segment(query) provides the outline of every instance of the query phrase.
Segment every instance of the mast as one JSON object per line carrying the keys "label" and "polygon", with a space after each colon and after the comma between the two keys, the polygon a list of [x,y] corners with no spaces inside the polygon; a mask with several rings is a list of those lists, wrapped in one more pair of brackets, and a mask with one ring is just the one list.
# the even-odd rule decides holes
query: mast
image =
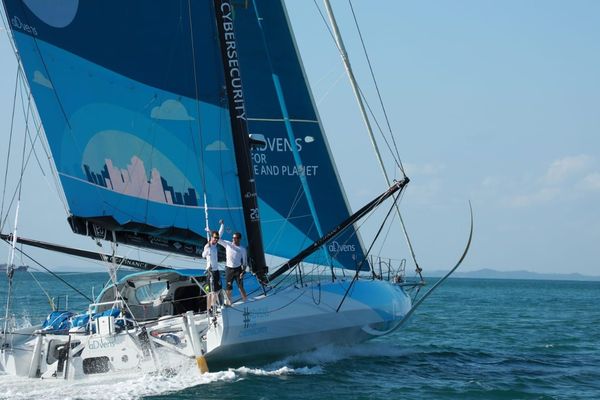
{"label": "mast", "polygon": [[[360,109],[362,118],[365,125],[383,175],[388,186],[391,186],[391,181],[387,173],[379,148],[374,135],[373,130],[360,93],[343,41],[341,37],[337,23],[329,0],[324,0],[324,2],[329,19],[333,29],[334,38],[347,73],[355,96]],[[421,269],[417,262],[415,253],[404,223],[398,204],[396,202],[395,207],[401,224],[403,232],[416,267],[417,272],[421,275]]]}
{"label": "mast", "polygon": [[248,250],[252,271],[262,278],[268,273],[264,252],[255,181],[253,174],[250,142],[248,132],[241,75],[236,44],[233,20],[233,7],[229,0],[214,0],[214,4],[223,66],[226,86],[235,155],[237,165],[245,227],[248,235]]}

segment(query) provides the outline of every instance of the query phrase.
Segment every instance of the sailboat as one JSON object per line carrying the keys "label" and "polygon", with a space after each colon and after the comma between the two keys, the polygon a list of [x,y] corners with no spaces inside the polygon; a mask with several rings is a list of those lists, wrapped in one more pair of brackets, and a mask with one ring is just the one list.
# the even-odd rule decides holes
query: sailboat
{"label": "sailboat", "polygon": [[[13,244],[20,243],[106,261],[112,282],[83,312],[53,311],[42,325],[14,332],[4,325],[0,362],[5,372],[35,378],[77,379],[102,373],[161,370],[170,356],[195,359],[201,372],[232,363],[303,351],[330,344],[352,344],[392,332],[401,326],[437,284],[415,301],[424,280],[407,282],[403,263],[383,262],[369,253],[377,236],[364,242],[355,224],[383,204],[393,213],[409,179],[403,175],[356,212],[351,213],[306,78],[282,0],[227,1],[159,1],[155,2],[2,0],[18,56],[33,96],[69,210],[68,223],[73,232],[110,245],[111,252],[103,254],[17,237],[16,230],[1,237]],[[250,298],[243,303],[235,290],[233,304],[206,305],[211,283],[200,258],[209,230],[225,220],[226,236],[239,231],[248,250],[250,273],[243,280]],[[156,250],[197,260],[197,268],[183,270],[118,257],[118,245]],[[116,272],[121,264],[144,270],[118,279]],[[275,265],[267,265],[266,254],[286,260]]]}

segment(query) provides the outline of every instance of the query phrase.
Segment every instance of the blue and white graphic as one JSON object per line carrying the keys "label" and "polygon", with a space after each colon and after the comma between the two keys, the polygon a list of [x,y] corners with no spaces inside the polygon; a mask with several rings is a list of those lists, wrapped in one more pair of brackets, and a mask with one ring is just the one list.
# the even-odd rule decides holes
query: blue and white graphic
{"label": "blue and white graphic", "polygon": [[159,106],[154,107],[151,112],[151,117],[155,119],[172,120],[186,121],[190,120],[194,120],[188,113],[185,107],[180,102],[175,100],[170,99],[166,100]]}
{"label": "blue and white graphic", "polygon": [[79,4],[79,0],[54,0],[50,1],[46,0],[23,0],[23,2],[35,16],[50,26],[57,28],[63,28],[69,25],[75,18]]}
{"label": "blue and white graphic", "polygon": [[[157,238],[201,243],[204,237],[204,197],[208,208],[209,225],[216,227],[218,219],[224,219],[228,227],[245,234],[238,177],[221,61],[212,2],[192,2],[189,7],[172,6],[177,2],[145,2],[143,7],[123,8],[120,1],[87,2],[59,0],[61,7],[48,0],[24,0],[6,0],[7,13],[25,68],[73,217],[105,225],[106,229],[150,235]],[[291,258],[348,217],[349,211],[306,82],[281,2],[257,0],[251,4],[235,4],[236,43],[243,81],[249,132],[265,135],[266,144],[252,154],[266,253]],[[349,228],[307,260],[352,269],[365,257],[355,229]],[[160,28],[148,24],[134,25],[134,20],[161,20]]]}

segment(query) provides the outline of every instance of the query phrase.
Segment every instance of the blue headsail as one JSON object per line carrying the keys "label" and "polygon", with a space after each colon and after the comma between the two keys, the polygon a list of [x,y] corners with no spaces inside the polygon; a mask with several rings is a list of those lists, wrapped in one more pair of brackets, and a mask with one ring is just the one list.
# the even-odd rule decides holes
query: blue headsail
{"label": "blue headsail", "polygon": [[[316,110],[296,47],[285,8],[280,0],[253,0],[237,7],[235,17],[240,61],[244,82],[249,129],[251,133],[264,134],[267,144],[255,150],[253,156],[255,174],[260,203],[262,229],[266,252],[288,258],[294,256],[321,236],[334,228],[349,216],[349,208],[334,165]],[[325,245],[322,251],[310,256],[309,261],[351,269],[355,269],[365,256],[360,238],[354,228],[349,228]]]}
{"label": "blue headsail", "polygon": [[34,0],[4,0],[8,19],[45,131],[70,209],[72,228],[78,232],[103,238],[111,230],[108,239],[196,255],[205,235],[204,193],[207,197],[210,219],[214,228],[220,218],[233,230],[244,232],[241,204],[224,83],[223,70],[216,35],[216,24],[212,2],[202,1],[93,1],[63,0],[50,2]]}
{"label": "blue headsail", "polygon": [[[70,223],[77,233],[188,254],[197,254],[205,236],[205,196],[211,228],[222,218],[230,229],[242,232],[246,236],[223,70],[212,1],[155,1],[3,0],[13,35],[50,147],[71,214]],[[234,23],[250,133],[264,134],[267,145],[254,151],[253,157],[265,250],[270,254],[290,258],[349,216],[349,210],[303,72],[284,7],[280,0],[235,1]],[[311,257],[310,261],[354,270],[365,254],[355,229],[348,229]]]}

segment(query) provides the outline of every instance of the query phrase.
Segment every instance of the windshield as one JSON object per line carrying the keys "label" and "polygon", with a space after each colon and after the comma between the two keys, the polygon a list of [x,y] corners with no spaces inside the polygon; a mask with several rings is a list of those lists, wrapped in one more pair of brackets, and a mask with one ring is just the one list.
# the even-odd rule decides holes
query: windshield
{"label": "windshield", "polygon": [[143,286],[138,287],[135,292],[135,296],[139,303],[149,303],[160,298],[161,295],[166,293],[168,289],[167,286],[167,282],[163,281],[158,281],[156,282],[150,282]]}

